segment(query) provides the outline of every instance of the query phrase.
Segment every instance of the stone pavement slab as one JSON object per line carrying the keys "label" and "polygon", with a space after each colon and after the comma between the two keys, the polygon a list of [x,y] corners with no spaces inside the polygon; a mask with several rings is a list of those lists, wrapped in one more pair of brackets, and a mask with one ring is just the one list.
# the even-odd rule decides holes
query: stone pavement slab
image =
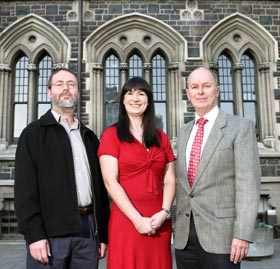
{"label": "stone pavement slab", "polygon": [[[0,241],[0,269],[25,269],[25,258],[26,254],[25,249],[25,245],[23,241],[16,242]],[[274,242],[275,247],[274,250],[274,254],[272,257],[260,258],[256,258],[244,261],[241,267],[243,269],[279,269],[280,265],[280,239],[275,239]],[[105,269],[105,261],[103,260],[100,264],[99,269]],[[175,262],[173,268],[176,269]]]}

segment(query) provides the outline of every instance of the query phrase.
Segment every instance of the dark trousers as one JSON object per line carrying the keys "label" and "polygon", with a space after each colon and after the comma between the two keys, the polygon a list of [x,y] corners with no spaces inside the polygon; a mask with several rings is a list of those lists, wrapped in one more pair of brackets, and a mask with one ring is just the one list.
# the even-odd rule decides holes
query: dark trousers
{"label": "dark trousers", "polygon": [[194,223],[193,217],[191,214],[189,239],[186,247],[182,250],[175,249],[175,253],[176,259],[177,269],[240,269],[240,263],[235,264],[230,261],[230,254],[219,254],[209,253],[204,250],[201,246],[199,242]]}
{"label": "dark trousers", "polygon": [[87,215],[85,216],[81,216],[81,232],[79,236],[56,237],[48,239],[50,247],[51,253],[51,257],[49,257],[49,264],[45,265],[42,264],[33,259],[29,252],[29,248],[27,245],[27,269],[91,269],[98,269],[98,256],[97,245],[94,234],[94,227],[91,216]]}

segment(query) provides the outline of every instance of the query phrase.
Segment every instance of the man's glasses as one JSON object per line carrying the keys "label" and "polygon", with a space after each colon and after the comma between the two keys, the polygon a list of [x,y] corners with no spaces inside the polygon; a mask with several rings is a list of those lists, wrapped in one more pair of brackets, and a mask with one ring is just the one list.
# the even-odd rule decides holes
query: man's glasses
{"label": "man's glasses", "polygon": [[68,81],[64,82],[63,81],[59,81],[57,82],[53,84],[51,84],[57,88],[61,88],[60,89],[64,88],[64,86],[65,86],[70,89],[72,89],[76,87],[77,85],[78,84],[72,81]]}

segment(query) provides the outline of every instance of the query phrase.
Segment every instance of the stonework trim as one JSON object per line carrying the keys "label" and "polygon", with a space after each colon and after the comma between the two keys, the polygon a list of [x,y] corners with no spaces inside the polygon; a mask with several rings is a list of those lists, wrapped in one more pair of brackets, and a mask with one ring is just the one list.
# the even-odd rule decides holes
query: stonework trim
{"label": "stonework trim", "polygon": [[94,31],[85,39],[84,44],[84,61],[93,62],[91,51],[97,47],[104,45],[104,40],[110,39],[113,36],[115,36],[130,28],[137,28],[147,30],[150,28],[151,35],[153,33],[158,33],[161,38],[172,43],[180,44],[181,53],[184,60],[187,58],[187,42],[183,36],[178,32],[174,30],[171,26],[153,17],[143,14],[135,12],[120,16],[108,21],[102,25]]}
{"label": "stonework trim", "polygon": [[[201,41],[202,61],[207,64],[212,63],[217,63],[220,54],[225,52],[231,57],[234,72],[233,79],[235,87],[236,107],[238,115],[243,115],[242,95],[241,74],[242,66],[240,65],[242,55],[248,51],[256,63],[256,81],[258,105],[257,114],[259,122],[260,136],[262,142],[271,146],[269,141],[275,141],[276,136],[275,129],[274,107],[270,105],[274,102],[271,91],[273,79],[273,72],[276,68],[276,64],[278,57],[278,45],[274,37],[262,26],[256,22],[242,14],[235,13],[225,18],[211,28]],[[267,67],[263,73],[263,66]]]}
{"label": "stonework trim", "polygon": [[[268,30],[266,30],[263,26],[252,19],[239,12],[236,12],[228,16],[221,20],[213,26],[211,28],[201,40],[200,43],[200,56],[196,58],[202,59],[202,60],[206,58],[205,54],[205,49],[214,37],[218,41],[222,32],[228,32],[232,31],[232,26],[243,27],[244,30],[253,34],[253,36],[259,36],[261,39],[266,41],[266,43],[270,48],[271,52],[270,54],[271,60],[275,61],[279,59],[278,47],[278,43],[277,41]],[[193,57],[193,59],[197,57]]]}
{"label": "stonework trim", "polygon": [[[71,50],[71,42],[62,31],[53,24],[47,20],[35,14],[30,14],[26,16],[21,18],[10,25],[5,30],[1,32],[0,37],[0,60],[2,63],[6,63],[10,61],[10,56],[4,56],[7,55],[11,55],[10,51],[14,48],[13,44],[17,44],[22,37],[29,33],[38,36],[38,39],[42,38],[42,41],[39,40],[36,42],[42,46],[42,42],[46,45],[47,44],[52,47],[52,52],[49,52],[51,56],[53,53],[53,58],[61,62],[68,62],[70,58]],[[31,46],[30,51],[39,46],[33,45],[35,46]],[[48,39],[46,43],[44,43],[44,39]]]}
{"label": "stonework trim", "polygon": [[[20,55],[24,55],[28,58],[29,64],[28,66],[29,74],[28,93],[29,91],[28,104],[28,122],[35,120],[35,99],[37,80],[37,66],[43,55],[47,54],[51,57],[54,65],[61,64],[65,65],[70,61],[71,45],[70,40],[53,24],[47,20],[35,14],[30,14],[19,19],[6,28],[0,35],[0,65],[4,66],[8,66],[8,70],[13,71],[17,60]],[[13,73],[9,74],[4,73],[0,82],[0,88],[4,89],[3,97],[0,101],[1,113],[5,116],[0,119],[0,129],[3,130],[0,136],[0,146],[5,149],[10,144],[14,143],[12,136],[12,126],[14,112],[12,109],[12,98],[14,90],[14,84],[12,80]]]}
{"label": "stonework trim", "polygon": [[[128,63],[128,57],[133,53],[137,52],[141,57],[146,68],[144,68],[144,77],[148,82],[150,78],[150,67],[152,58],[156,53],[160,53],[165,59],[167,67],[167,78],[170,92],[167,96],[167,118],[169,119],[167,128],[171,137],[176,137],[177,132],[184,120],[176,116],[176,109],[184,106],[183,101],[177,96],[180,96],[180,84],[178,81],[184,68],[184,64],[187,53],[187,43],[180,33],[176,32],[173,28],[159,20],[149,16],[137,13],[133,13],[121,16],[105,23],[94,31],[84,42],[84,60],[86,64],[86,70],[90,73],[90,78],[87,82],[86,88],[90,90],[90,109],[89,113],[90,123],[90,127],[94,129],[98,135],[103,131],[103,118],[99,111],[103,111],[103,70],[92,70],[93,65],[103,65],[106,56],[114,51],[114,55],[119,58],[120,64]],[[120,77],[121,81],[120,86],[126,81],[127,77],[126,73],[127,65],[123,68],[119,68],[121,72]],[[172,64],[172,68],[168,68],[170,64]]]}

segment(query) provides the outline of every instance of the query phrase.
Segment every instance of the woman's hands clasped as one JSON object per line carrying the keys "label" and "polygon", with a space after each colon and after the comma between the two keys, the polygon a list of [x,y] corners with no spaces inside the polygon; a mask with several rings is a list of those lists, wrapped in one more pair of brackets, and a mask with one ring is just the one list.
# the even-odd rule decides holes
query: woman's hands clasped
{"label": "woman's hands clasped", "polygon": [[163,224],[167,218],[168,216],[168,214],[164,211],[162,210],[154,214],[151,218],[151,220],[152,228],[156,230],[160,228]]}
{"label": "woman's hands clasped", "polygon": [[134,225],[137,231],[141,234],[146,234],[149,236],[155,234],[157,230],[161,227],[167,218],[167,213],[161,210],[150,217],[146,217],[140,216],[136,222],[135,221]]}

